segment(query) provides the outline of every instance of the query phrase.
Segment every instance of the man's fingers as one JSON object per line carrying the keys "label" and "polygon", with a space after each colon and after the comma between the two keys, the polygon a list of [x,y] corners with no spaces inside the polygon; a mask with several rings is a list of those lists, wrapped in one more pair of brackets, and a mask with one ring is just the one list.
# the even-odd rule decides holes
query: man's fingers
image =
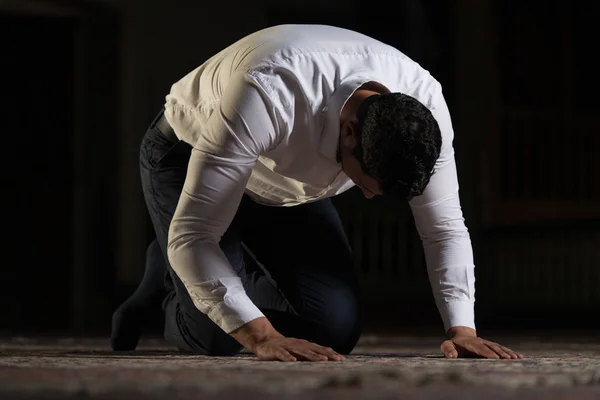
{"label": "man's fingers", "polygon": [[523,358],[523,355],[520,353],[515,352],[512,350],[504,346],[499,346],[502,348],[507,352],[513,356],[513,358]]}
{"label": "man's fingers", "polygon": [[519,358],[523,358],[523,355],[512,350],[504,346],[500,345],[499,345],[504,351],[511,355],[511,358],[515,359]]}
{"label": "man's fingers", "polygon": [[497,343],[487,342],[487,346],[497,353],[501,358],[510,359],[512,358],[511,353],[510,351],[506,351],[499,345]]}
{"label": "man's fingers", "polygon": [[330,359],[334,361],[341,361],[345,360],[345,357],[340,354],[336,352],[331,348],[329,347],[325,347],[318,345],[314,344],[315,348],[313,350],[318,353],[326,356]]}
{"label": "man's fingers", "polygon": [[440,348],[443,355],[447,358],[457,358],[458,356],[458,352],[454,343],[450,340],[447,340],[442,343],[441,348]]}
{"label": "man's fingers", "polygon": [[470,343],[466,344],[465,348],[474,354],[482,356],[489,359],[498,359],[501,357],[489,347],[482,341],[479,341],[475,343]]}
{"label": "man's fingers", "polygon": [[328,361],[329,359],[330,358],[326,355],[317,353],[317,352],[312,351],[308,351],[308,353],[312,356],[315,361]]}
{"label": "man's fingers", "polygon": [[302,359],[308,361],[327,361],[327,356],[319,354],[311,350],[304,348],[297,347],[289,350],[290,351],[295,355],[300,357]]}
{"label": "man's fingers", "polygon": [[291,353],[284,349],[282,349],[277,352],[277,358],[282,361],[293,362],[293,361],[297,361],[296,357],[294,357]]}
{"label": "man's fingers", "polygon": [[296,354],[309,361],[326,361],[330,360],[335,361],[343,361],[345,358],[341,355],[337,353],[331,348],[325,347],[312,343],[304,342],[299,345],[289,350],[294,354]]}
{"label": "man's fingers", "polygon": [[510,359],[515,359],[522,358],[522,355],[517,353],[506,347],[494,342],[486,341],[486,344],[499,355],[503,358]]}
{"label": "man's fingers", "polygon": [[307,360],[312,361],[325,361],[329,360],[327,356],[308,349],[301,349],[301,353]]}

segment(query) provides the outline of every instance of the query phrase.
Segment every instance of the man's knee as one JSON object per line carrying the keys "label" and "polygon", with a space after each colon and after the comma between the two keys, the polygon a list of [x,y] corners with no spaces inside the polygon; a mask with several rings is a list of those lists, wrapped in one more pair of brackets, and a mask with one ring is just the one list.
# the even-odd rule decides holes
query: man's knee
{"label": "man's knee", "polygon": [[342,354],[347,354],[351,352],[356,345],[361,334],[361,316],[357,293],[354,289],[344,286],[330,293],[330,296],[323,305],[318,317],[315,321],[318,327],[320,340],[318,344],[329,347]]}
{"label": "man's knee", "polygon": [[361,327],[357,317],[346,321],[342,324],[327,323],[321,328],[325,331],[323,335],[324,339],[320,344],[331,348],[335,351],[341,354],[349,354],[355,347],[361,335]]}
{"label": "man's knee", "polygon": [[357,343],[360,336],[360,328],[355,330],[346,332],[343,334],[337,334],[337,336],[331,336],[330,340],[323,342],[322,346],[323,345],[332,349],[336,352],[343,355],[347,355],[351,353],[355,347]]}

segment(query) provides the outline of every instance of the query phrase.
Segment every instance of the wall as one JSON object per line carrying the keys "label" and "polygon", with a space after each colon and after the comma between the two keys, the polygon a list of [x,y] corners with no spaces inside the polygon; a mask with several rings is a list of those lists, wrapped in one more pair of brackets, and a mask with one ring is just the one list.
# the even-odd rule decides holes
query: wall
{"label": "wall", "polygon": [[[456,133],[455,145],[464,214],[471,232],[477,268],[478,320],[488,323],[521,315],[555,323],[538,310],[552,310],[584,320],[571,311],[592,312],[600,307],[600,298],[594,291],[599,278],[596,266],[600,237],[597,221],[589,220],[587,226],[576,220],[567,227],[549,218],[544,226],[531,226],[514,220],[510,228],[489,223],[503,221],[487,206],[493,203],[489,186],[495,182],[487,173],[491,155],[499,154],[492,138],[502,138],[502,57],[494,5],[500,0],[402,1],[402,12],[384,12],[389,5],[383,0],[338,1],[323,3],[315,0],[287,2],[284,9],[276,0],[215,2],[184,0],[127,0],[59,1],[13,0],[13,7],[25,9],[23,4],[35,4],[38,11],[61,14],[77,20],[75,55],[74,162],[75,166],[73,223],[75,247],[59,250],[73,255],[71,311],[76,327],[106,327],[115,304],[137,283],[143,271],[145,247],[152,235],[139,183],[138,146],[146,127],[160,107],[171,84],[219,50],[248,33],[278,22],[324,22],[355,28],[406,51],[443,82]],[[422,254],[408,210],[382,199],[367,202],[352,192],[337,201],[357,253],[357,266],[368,297],[388,308],[381,308],[395,326],[406,323],[406,312],[418,313],[424,322],[439,323],[429,290]],[[32,307],[41,300],[32,293],[30,302]],[[420,307],[401,308],[410,301]],[[78,7],[92,3],[96,8]]]}
{"label": "wall", "polygon": [[[593,153],[600,126],[600,117],[577,107],[573,97],[562,93],[588,92],[599,80],[580,83],[574,77],[590,75],[574,73],[574,64],[581,69],[594,63],[587,51],[579,52],[575,63],[575,49],[589,47],[593,36],[586,34],[575,37],[577,24],[590,30],[590,24],[573,22],[573,14],[598,15],[598,9],[560,0],[542,9],[533,5],[526,10],[516,2],[488,0],[473,2],[463,0],[455,2],[456,84],[459,89],[454,117],[456,132],[461,144],[457,153],[462,199],[473,241],[476,262],[478,319],[485,325],[505,325],[565,327],[598,327],[597,315],[600,303],[596,288],[600,278],[597,266],[600,241],[599,205],[594,184],[578,185],[581,181],[597,182],[600,174],[586,156]],[[512,188],[527,180],[522,198],[505,195],[503,187]],[[520,24],[510,23],[499,15],[503,8],[506,15]],[[555,195],[567,191],[567,201]],[[574,122],[588,124],[585,132]],[[517,124],[513,121],[512,115],[519,115]]]}

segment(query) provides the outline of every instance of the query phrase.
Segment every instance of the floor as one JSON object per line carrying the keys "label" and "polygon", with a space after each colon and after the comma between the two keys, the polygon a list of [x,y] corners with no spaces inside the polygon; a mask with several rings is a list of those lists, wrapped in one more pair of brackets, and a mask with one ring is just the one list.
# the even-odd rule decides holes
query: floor
{"label": "floor", "polygon": [[593,338],[540,339],[534,336],[517,338],[495,336],[496,340],[526,355],[524,360],[445,360],[438,354],[439,338],[417,337],[389,337],[365,335],[354,353],[343,363],[293,363],[259,362],[247,353],[235,358],[213,358],[178,354],[158,340],[146,339],[135,353],[110,353],[105,340],[94,339],[66,339],[38,340],[22,338],[0,340],[0,398],[4,400],[29,399],[170,399],[233,399],[242,395],[246,399],[326,399],[342,397],[353,399],[375,398],[396,399],[533,399],[600,399],[600,341]]}

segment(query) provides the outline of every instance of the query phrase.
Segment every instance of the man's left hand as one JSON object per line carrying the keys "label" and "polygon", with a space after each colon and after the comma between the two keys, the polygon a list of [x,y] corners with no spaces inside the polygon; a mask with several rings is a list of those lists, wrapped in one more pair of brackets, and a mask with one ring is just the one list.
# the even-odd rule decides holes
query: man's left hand
{"label": "man's left hand", "polygon": [[523,358],[523,355],[512,350],[497,343],[493,342],[477,337],[476,332],[472,329],[465,327],[456,327],[449,330],[450,339],[443,342],[441,346],[441,351],[446,358],[481,357],[492,359],[516,359]]}

